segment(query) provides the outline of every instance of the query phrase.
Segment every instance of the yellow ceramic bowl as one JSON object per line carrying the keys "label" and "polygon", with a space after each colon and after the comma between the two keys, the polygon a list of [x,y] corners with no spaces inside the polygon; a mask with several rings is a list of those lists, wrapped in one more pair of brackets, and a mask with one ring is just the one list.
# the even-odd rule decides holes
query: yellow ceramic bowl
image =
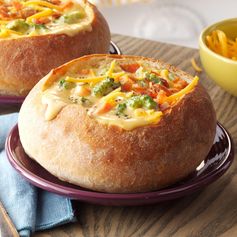
{"label": "yellow ceramic bowl", "polygon": [[213,30],[217,30],[217,29],[221,30],[226,33],[227,37],[234,39],[237,37],[237,17],[232,19],[228,19],[214,24],[210,26],[203,30],[200,36],[199,40],[199,44],[200,56],[202,64],[206,72],[210,78],[214,80],[217,84],[227,91],[233,95],[237,96],[237,61],[232,60],[224,57],[214,52],[207,47],[206,42],[206,36],[210,34]]}

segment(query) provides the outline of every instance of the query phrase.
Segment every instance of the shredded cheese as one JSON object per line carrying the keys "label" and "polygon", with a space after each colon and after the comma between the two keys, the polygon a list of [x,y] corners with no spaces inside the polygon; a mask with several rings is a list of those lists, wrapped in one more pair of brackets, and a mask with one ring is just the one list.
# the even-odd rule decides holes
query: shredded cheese
{"label": "shredded cheese", "polygon": [[104,79],[106,76],[91,77],[81,78],[75,78],[67,76],[65,79],[67,82],[75,82],[73,83],[83,82],[87,83],[94,82],[98,82]]}
{"label": "shredded cheese", "polygon": [[193,80],[190,83],[190,84],[180,91],[166,98],[167,103],[168,102],[172,102],[179,99],[183,96],[190,92],[198,83],[199,79],[196,75]]}
{"label": "shredded cheese", "polygon": [[168,79],[168,77],[169,71],[167,69],[163,69],[160,74],[161,76],[162,77],[166,79]]}
{"label": "shredded cheese", "polygon": [[102,98],[103,101],[109,102],[109,101],[114,99],[116,97],[121,96],[125,97],[125,93],[121,92],[121,87],[120,87],[116,89],[111,92],[107,95],[103,97]]}
{"label": "shredded cheese", "polygon": [[214,30],[216,31],[212,31],[211,34],[206,36],[206,43],[209,48],[216,53],[228,58],[235,60],[237,59],[237,36],[235,40],[228,38],[224,32],[220,30]]}
{"label": "shredded cheese", "polygon": [[5,24],[9,23],[9,21],[1,20],[0,19],[0,24]]}
{"label": "shredded cheese", "polygon": [[111,77],[115,66],[116,62],[117,61],[113,60],[110,65],[110,67],[106,74],[107,76]]}
{"label": "shredded cheese", "polygon": [[32,5],[32,8],[39,11],[47,10],[49,8],[45,7],[44,7],[36,5]]}
{"label": "shredded cheese", "polygon": [[194,58],[192,58],[191,61],[192,67],[196,70],[194,71],[201,72],[202,72],[202,70],[197,64]]}
{"label": "shredded cheese", "polygon": [[5,29],[6,28],[2,29],[1,28],[0,37],[7,37],[11,34],[22,35],[22,33],[21,32],[13,31],[15,30]]}
{"label": "shredded cheese", "polygon": [[8,31],[5,29],[1,29],[0,36],[1,37],[3,37],[4,38],[9,36],[9,31]]}
{"label": "shredded cheese", "polygon": [[[107,72],[106,75],[100,76],[95,76],[95,74],[90,71],[90,73],[92,76],[93,77],[79,78],[75,78],[67,76],[65,80],[68,82],[72,82],[76,83],[78,82],[93,83],[98,82],[106,78],[107,76]],[[112,73],[111,72],[110,77],[116,79],[119,77],[120,77],[126,73],[123,72],[121,73]]]}
{"label": "shredded cheese", "polygon": [[28,2],[24,2],[25,7],[26,6],[31,5],[38,5],[47,7],[51,9],[55,9],[59,11],[63,10],[62,9],[62,8],[58,6],[48,2],[44,1],[26,1]]}

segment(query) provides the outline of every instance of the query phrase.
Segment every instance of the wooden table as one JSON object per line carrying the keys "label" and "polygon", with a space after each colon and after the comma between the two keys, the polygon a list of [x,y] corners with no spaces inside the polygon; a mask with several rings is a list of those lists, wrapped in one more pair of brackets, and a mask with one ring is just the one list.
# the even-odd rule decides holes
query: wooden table
{"label": "wooden table", "polygon": [[[217,181],[201,191],[190,196],[176,200],[149,206],[133,207],[108,207],[79,203],[78,208],[79,215],[77,223],[65,225],[61,227],[35,234],[34,237],[48,237],[52,236],[59,237],[103,236],[119,237],[120,236],[158,236],[162,237],[171,236],[196,236],[211,237],[215,236],[228,237],[237,236],[237,160],[235,160],[232,166],[225,175]],[[190,63],[190,59],[194,57],[200,65],[198,50],[194,49],[157,42],[139,39],[118,35],[113,35],[112,39],[120,48],[124,54],[139,55],[161,59],[180,68],[193,74],[196,74]],[[203,72],[199,75],[202,83],[206,88],[211,96],[215,107],[218,119],[231,134],[235,144],[235,150],[237,147],[237,98],[230,95],[212,82]],[[18,108],[2,108],[1,111],[8,111]]]}

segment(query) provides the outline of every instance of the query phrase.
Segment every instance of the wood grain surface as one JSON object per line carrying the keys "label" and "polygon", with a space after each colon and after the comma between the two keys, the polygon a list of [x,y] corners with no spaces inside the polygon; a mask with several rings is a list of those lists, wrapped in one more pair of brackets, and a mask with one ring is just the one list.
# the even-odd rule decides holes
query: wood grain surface
{"label": "wood grain surface", "polygon": [[[237,162],[236,158],[233,164],[226,174],[217,181],[199,192],[190,196],[171,201],[149,206],[133,207],[106,207],[82,203],[78,203],[77,209],[79,213],[77,223],[69,224],[47,231],[36,233],[33,237],[87,237],[94,236],[98,237],[107,236],[111,237],[128,236],[132,237],[139,236],[157,236],[161,237],[176,236],[181,237],[185,236],[212,237],[218,236],[223,237],[233,237],[237,236]],[[128,37],[127,36],[113,35],[112,39],[120,48],[124,54],[138,55],[157,58],[170,63],[192,74],[196,74],[190,63],[190,59],[194,57],[200,66],[198,50],[184,47]],[[230,133],[234,141],[235,150],[237,150],[237,98],[232,96],[220,88],[215,83],[208,79],[204,72],[199,74],[202,83],[208,91],[213,101],[216,111],[218,119]]]}

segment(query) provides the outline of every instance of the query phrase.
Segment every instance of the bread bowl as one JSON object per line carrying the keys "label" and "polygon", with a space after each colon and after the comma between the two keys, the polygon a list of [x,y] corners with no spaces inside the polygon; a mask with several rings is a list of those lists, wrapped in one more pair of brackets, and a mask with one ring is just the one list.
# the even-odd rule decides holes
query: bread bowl
{"label": "bread bowl", "polygon": [[208,153],[213,143],[216,125],[216,116],[211,100],[208,94],[199,82],[198,77],[194,77],[176,68],[158,60],[133,56],[91,55],[76,59],[53,70],[36,85],[26,98],[21,108],[19,116],[19,134],[23,147],[28,155],[51,173],[60,179],[86,188],[102,192],[121,193],[143,192],[159,189],[172,184],[182,179],[194,171]]}
{"label": "bread bowl", "polygon": [[42,0],[8,1],[2,0],[0,3],[0,94],[25,96],[35,84],[52,69],[70,60],[87,54],[96,53],[108,53],[110,41],[110,33],[108,25],[104,18],[95,6],[85,1],[79,3],[75,0],[50,0],[46,1]]}

